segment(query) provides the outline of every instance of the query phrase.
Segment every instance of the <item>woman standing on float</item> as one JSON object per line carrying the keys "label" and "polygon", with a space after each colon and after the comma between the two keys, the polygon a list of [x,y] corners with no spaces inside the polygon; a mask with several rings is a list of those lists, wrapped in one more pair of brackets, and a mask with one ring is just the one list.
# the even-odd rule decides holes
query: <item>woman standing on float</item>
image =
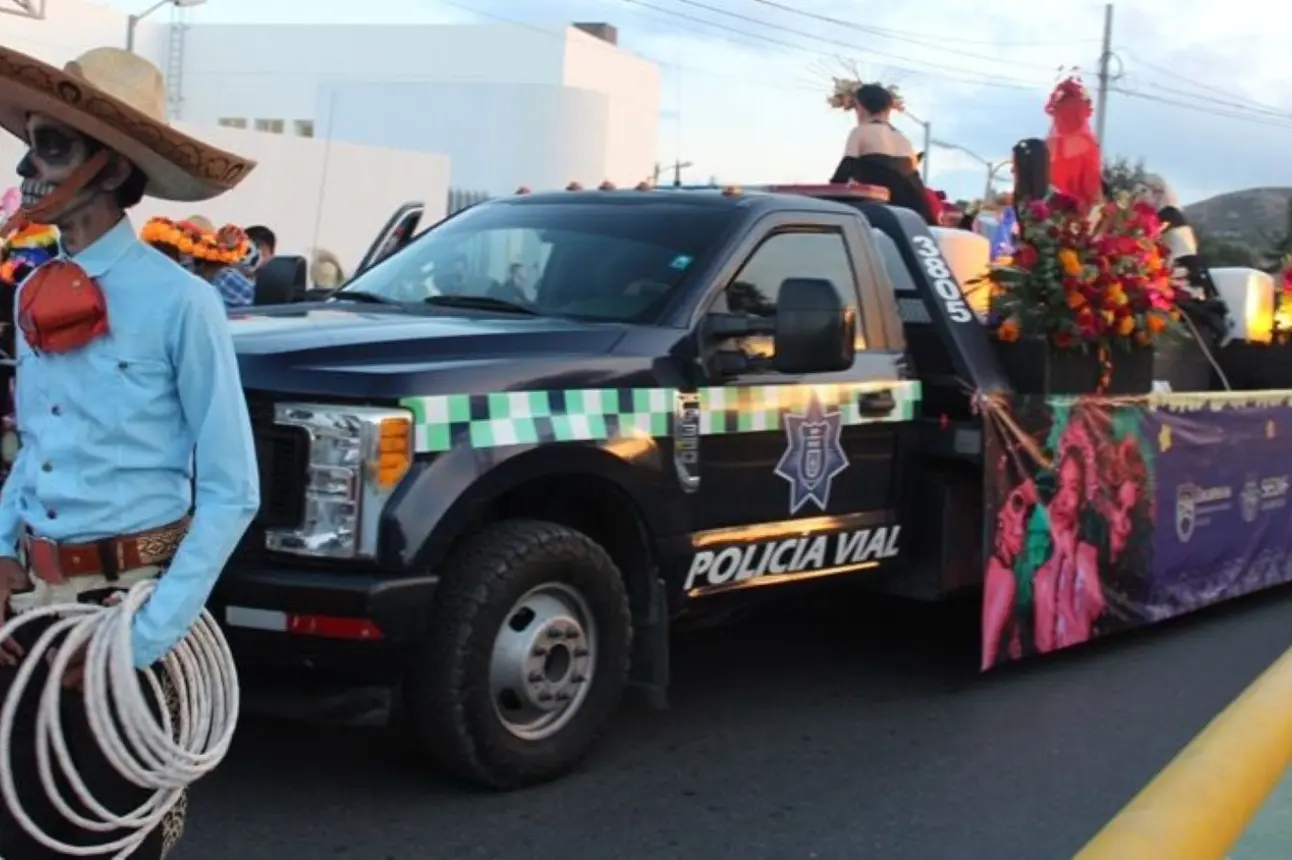
{"label": "woman standing on float", "polygon": [[891,89],[875,83],[857,85],[853,82],[836,81],[836,91],[828,101],[833,107],[854,110],[857,122],[847,138],[844,155],[831,179],[831,184],[854,182],[885,187],[890,191],[890,204],[918,212],[930,224],[936,223],[929,206],[926,190],[919,174],[919,159],[916,151],[908,139],[890,123],[892,112],[902,108],[901,100]]}

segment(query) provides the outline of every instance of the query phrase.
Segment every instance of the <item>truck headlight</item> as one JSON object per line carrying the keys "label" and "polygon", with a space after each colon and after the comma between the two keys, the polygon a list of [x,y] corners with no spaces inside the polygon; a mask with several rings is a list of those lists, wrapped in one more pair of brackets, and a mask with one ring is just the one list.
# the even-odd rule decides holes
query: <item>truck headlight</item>
{"label": "truck headlight", "polygon": [[413,416],[409,410],[358,406],[340,406],[299,403],[276,404],[275,424],[303,429],[309,439],[302,522],[298,527],[267,529],[266,545],[269,550],[318,557],[341,558],[374,558],[377,552],[379,518],[386,502],[413,463]]}

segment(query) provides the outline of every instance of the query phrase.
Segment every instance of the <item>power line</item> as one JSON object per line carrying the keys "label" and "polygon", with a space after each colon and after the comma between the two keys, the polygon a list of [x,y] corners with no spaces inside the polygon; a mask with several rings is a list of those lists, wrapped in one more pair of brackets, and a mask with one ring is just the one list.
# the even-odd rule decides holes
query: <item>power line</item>
{"label": "power line", "polygon": [[[662,67],[667,67],[680,71],[730,80],[737,77],[752,84],[775,88],[819,92],[819,87],[811,87],[805,84],[788,84],[783,81],[764,79],[752,79],[745,76],[736,76],[715,70],[699,68],[661,60],[639,52],[632,52],[645,59]],[[455,0],[438,0],[440,3],[486,18],[515,26],[548,36],[555,39],[565,39],[566,35],[564,31],[559,32],[503,15],[484,11]]]}
{"label": "power line", "polygon": [[1132,51],[1124,49],[1125,53],[1139,65],[1202,91],[1216,93],[1224,98],[1220,98],[1149,81],[1150,85],[1163,91],[1220,105],[1267,115],[1272,117],[1292,119],[1292,112],[1286,109],[1282,109],[1236,94],[1231,90],[1201,83],[1182,76],[1173,70],[1145,61]]}
{"label": "power line", "polygon": [[[930,74],[922,68],[892,65],[893,69],[932,78],[977,85],[1010,89],[1031,90],[1046,89],[1043,85],[1026,81],[933,62],[922,62],[920,66],[944,70],[952,74]],[[830,56],[797,44],[763,34],[740,29],[726,24],[701,18],[682,12],[657,6],[644,0],[623,0],[623,2],[649,9],[681,19],[714,27],[749,38],[823,57]],[[694,0],[679,0],[688,4],[711,12],[746,21],[780,32],[844,47],[850,50],[882,57],[905,60],[909,58],[858,47],[855,43],[846,42],[762,21],[756,18],[712,7]]]}
{"label": "power line", "polygon": [[[995,46],[1021,46],[1029,43],[1013,43],[982,40],[971,40],[954,37],[940,37],[865,25],[818,13],[808,12],[774,0],[754,0],[754,2],[794,15],[892,40],[945,51],[949,42],[960,42],[966,44],[987,44]],[[960,56],[1028,68],[1054,71],[1052,66],[1000,59],[995,57],[961,51],[955,51]],[[1070,45],[1082,42],[1100,41],[1096,39],[1053,43],[1031,43],[1035,45]],[[701,5],[690,0],[679,0],[690,5]]]}
{"label": "power line", "polygon": [[1288,117],[1286,123],[1275,122],[1258,114],[1247,112],[1226,111],[1200,107],[1196,102],[1187,102],[1149,94],[1121,87],[1111,87],[1110,91],[1126,96],[1146,101],[1180,108],[1217,117],[1233,119],[1273,128],[1292,130],[1292,117]]}

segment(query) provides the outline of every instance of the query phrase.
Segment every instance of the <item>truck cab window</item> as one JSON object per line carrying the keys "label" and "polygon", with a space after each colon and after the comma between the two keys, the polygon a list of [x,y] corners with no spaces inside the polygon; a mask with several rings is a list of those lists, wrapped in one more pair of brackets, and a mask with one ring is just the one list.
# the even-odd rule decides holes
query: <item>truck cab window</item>
{"label": "truck cab window", "polygon": [[842,235],[836,232],[787,232],[773,235],[756,249],[726,289],[718,304],[726,303],[725,311],[769,317],[774,316],[781,283],[787,278],[823,278],[834,284],[846,306],[857,307],[852,266]]}
{"label": "truck cab window", "polygon": [[825,278],[834,285],[845,305],[854,308],[860,319],[853,268],[842,234],[834,231],[809,232],[785,232],[772,235],[756,249],[718,299],[714,310],[768,317],[775,316],[780,285],[788,278]]}
{"label": "truck cab window", "polygon": [[[661,201],[633,207],[615,203],[615,199],[550,204],[524,202],[474,207],[429,229],[400,253],[387,258],[352,281],[346,289],[376,295],[398,302],[417,303],[438,296],[490,298],[523,305],[535,314],[598,320],[651,323],[730,228],[729,212],[723,207],[687,205],[660,197]],[[346,290],[336,296],[344,301]]]}

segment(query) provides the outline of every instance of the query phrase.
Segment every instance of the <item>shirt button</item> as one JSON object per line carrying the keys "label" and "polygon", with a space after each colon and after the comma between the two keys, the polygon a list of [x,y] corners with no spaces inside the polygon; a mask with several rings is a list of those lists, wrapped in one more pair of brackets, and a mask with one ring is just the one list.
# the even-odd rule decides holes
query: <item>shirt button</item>
{"label": "shirt button", "polygon": [[46,515],[48,519],[53,520],[57,518],[57,512],[53,510],[47,510]]}
{"label": "shirt button", "polygon": [[61,408],[58,404],[51,407],[51,413],[56,416],[61,415]]}
{"label": "shirt button", "polygon": [[128,369],[129,365],[127,361],[121,360],[117,365],[119,370],[124,370]]}
{"label": "shirt button", "polygon": [[44,472],[51,472],[53,467],[50,461],[43,462],[41,467]]}

